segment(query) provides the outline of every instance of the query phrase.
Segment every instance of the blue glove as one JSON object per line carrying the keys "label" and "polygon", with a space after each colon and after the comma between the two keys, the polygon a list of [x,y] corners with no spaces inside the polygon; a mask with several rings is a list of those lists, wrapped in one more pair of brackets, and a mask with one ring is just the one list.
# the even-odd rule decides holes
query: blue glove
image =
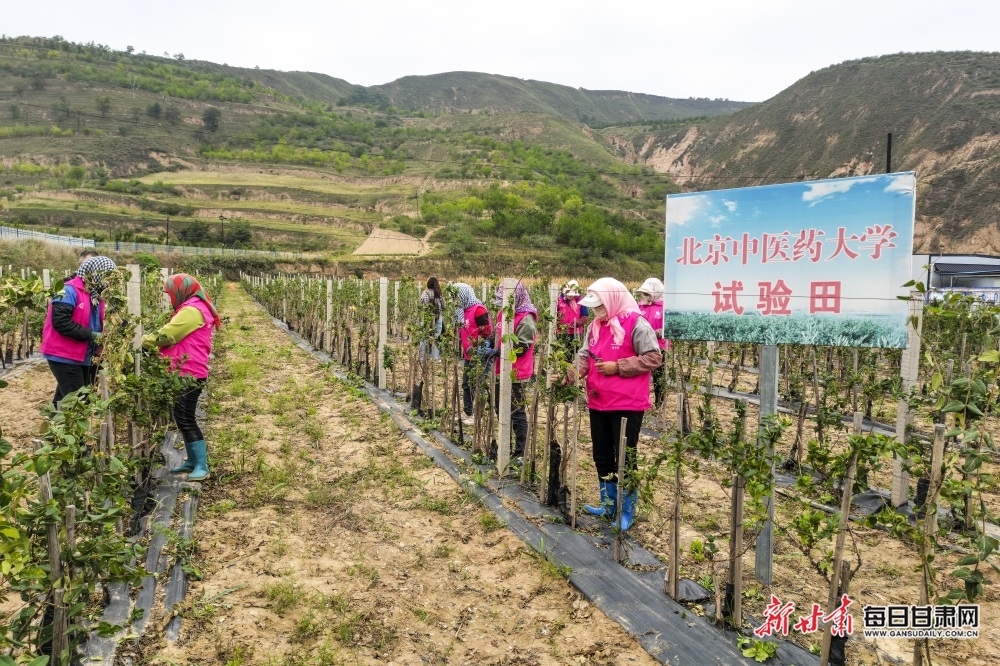
{"label": "blue glove", "polygon": [[488,342],[482,346],[477,349],[477,353],[480,359],[484,364],[490,360],[493,357],[494,351],[490,342]]}

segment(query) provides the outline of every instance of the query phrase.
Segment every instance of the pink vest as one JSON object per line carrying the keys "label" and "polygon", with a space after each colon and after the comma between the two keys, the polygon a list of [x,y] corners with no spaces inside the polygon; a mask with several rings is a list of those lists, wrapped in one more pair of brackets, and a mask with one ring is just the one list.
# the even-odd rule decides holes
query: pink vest
{"label": "pink vest", "polygon": [[[41,353],[81,362],[85,361],[89,342],[75,340],[62,335],[55,330],[52,325],[52,307],[50,303],[44,325],[40,349]],[[82,278],[75,275],[73,278],[65,282],[65,286],[75,289],[77,297],[77,303],[72,318],[74,322],[90,330],[92,307],[90,297],[85,288]],[[103,325],[105,310],[105,305],[103,300],[100,304],[100,319]]]}
{"label": "pink vest", "polygon": [[474,340],[478,339],[478,327],[475,322],[475,318],[474,314],[477,309],[484,306],[478,304],[467,308],[464,312],[464,322],[460,332],[460,337],[463,356],[466,360],[470,360],[469,350]]}
{"label": "pink vest", "polygon": [[211,349],[214,318],[210,309],[198,296],[192,296],[184,302],[178,310],[184,307],[195,307],[200,311],[204,319],[203,325],[173,345],[161,348],[160,353],[162,357],[172,359],[172,367],[181,375],[186,375],[201,379],[208,378],[208,359]]}
{"label": "pink vest", "polygon": [[[662,335],[663,325],[663,301],[658,301],[651,304],[639,304],[639,306],[642,316],[649,322],[653,329]],[[667,340],[660,337],[658,341],[660,349],[667,349]]]}
{"label": "pink vest", "polygon": [[624,330],[624,337],[621,345],[615,345],[611,330],[605,322],[594,321],[590,326],[599,328],[599,337],[596,345],[591,343],[589,350],[590,354],[588,359],[589,369],[586,378],[586,389],[589,408],[601,411],[646,411],[651,405],[650,394],[651,376],[649,372],[627,378],[618,375],[604,376],[597,370],[595,357],[603,361],[616,361],[623,358],[636,356],[632,343],[632,332],[641,314],[635,312],[619,315],[619,320]]}
{"label": "pink vest", "polygon": [[582,309],[578,304],[578,300],[575,310],[565,298],[560,296],[557,304],[559,319],[557,330],[558,334],[583,334],[586,324],[586,317],[581,314]]}
{"label": "pink vest", "polygon": [[[534,341],[521,356],[517,358],[513,365],[516,380],[521,381],[530,379],[534,374]],[[514,332],[526,315],[535,316],[527,312],[515,314],[514,327]],[[500,371],[501,359],[497,358],[495,362],[495,374],[499,375]],[[497,316],[497,327],[501,332],[502,318],[503,314],[502,311]],[[496,339],[500,339],[499,332]]]}

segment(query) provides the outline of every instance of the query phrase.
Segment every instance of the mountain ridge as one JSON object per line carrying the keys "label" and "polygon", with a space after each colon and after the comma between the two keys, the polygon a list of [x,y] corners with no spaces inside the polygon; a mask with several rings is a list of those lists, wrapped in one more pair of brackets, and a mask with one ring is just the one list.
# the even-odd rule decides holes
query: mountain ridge
{"label": "mountain ridge", "polygon": [[1000,254],[1000,236],[995,223],[1000,214],[1000,62],[1000,53],[958,52],[898,54],[853,60],[812,72],[776,96],[731,115],[662,131],[651,128],[608,128],[601,132],[626,162],[647,165],[674,178],[686,189],[719,189],[725,187],[880,173],[885,171],[887,134],[893,133],[892,170],[918,172],[917,220],[915,252],[962,252],[980,247]]}

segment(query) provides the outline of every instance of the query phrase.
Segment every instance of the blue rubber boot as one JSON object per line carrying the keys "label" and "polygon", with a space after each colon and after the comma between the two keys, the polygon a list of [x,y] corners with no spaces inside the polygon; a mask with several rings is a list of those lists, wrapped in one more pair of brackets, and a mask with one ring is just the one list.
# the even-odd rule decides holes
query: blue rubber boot
{"label": "blue rubber boot", "polygon": [[170,469],[170,473],[175,474],[185,474],[190,473],[195,469],[194,456],[189,443],[185,442],[186,459],[180,466]]}
{"label": "blue rubber boot", "polygon": [[586,512],[592,515],[613,519],[616,511],[617,493],[617,484],[600,480],[599,484],[601,501],[600,506],[596,507],[585,505],[584,508]]}
{"label": "blue rubber boot", "polygon": [[210,474],[207,462],[207,451],[206,444],[204,440],[193,441],[190,445],[194,460],[194,468],[192,472],[188,477],[188,481],[199,481],[207,479]]}
{"label": "blue rubber boot", "polygon": [[620,529],[624,532],[628,530],[634,522],[635,512],[637,505],[637,489],[630,492],[626,492],[623,496],[622,503],[622,513]]}

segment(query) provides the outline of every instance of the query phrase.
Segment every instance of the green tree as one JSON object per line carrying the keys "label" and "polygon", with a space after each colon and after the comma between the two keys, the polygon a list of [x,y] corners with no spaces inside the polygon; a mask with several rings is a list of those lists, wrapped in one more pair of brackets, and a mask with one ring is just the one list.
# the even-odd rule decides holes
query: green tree
{"label": "green tree", "polygon": [[112,102],[110,96],[98,96],[96,102],[97,108],[100,113],[102,118],[105,117],[112,107]]}
{"label": "green tree", "polygon": [[158,102],[154,102],[154,103],[148,106],[146,111],[147,115],[155,119],[159,119],[162,114],[162,108]]}
{"label": "green tree", "polygon": [[221,122],[222,113],[217,107],[209,107],[202,113],[202,119],[205,126],[209,131],[213,132],[217,131]]}
{"label": "green tree", "polygon": [[18,98],[22,98],[27,89],[27,83],[22,79],[17,79],[14,84],[14,90],[15,94]]}
{"label": "green tree", "polygon": [[184,243],[196,245],[206,242],[210,236],[210,228],[208,223],[200,220],[194,220],[180,228],[177,234],[178,238]]}
{"label": "green tree", "polygon": [[9,109],[11,119],[16,121],[20,118],[21,112],[21,107],[16,104],[10,104]]}
{"label": "green tree", "polygon": [[69,120],[74,115],[74,111],[65,96],[60,96],[58,100],[53,105],[53,110],[57,119],[62,122]]}
{"label": "green tree", "polygon": [[250,247],[252,244],[252,228],[248,221],[239,220],[231,223],[230,227],[227,231],[226,240],[227,245],[235,247]]}
{"label": "green tree", "polygon": [[172,125],[175,125],[180,119],[180,113],[179,109],[175,106],[170,105],[166,107],[163,112],[164,119]]}

